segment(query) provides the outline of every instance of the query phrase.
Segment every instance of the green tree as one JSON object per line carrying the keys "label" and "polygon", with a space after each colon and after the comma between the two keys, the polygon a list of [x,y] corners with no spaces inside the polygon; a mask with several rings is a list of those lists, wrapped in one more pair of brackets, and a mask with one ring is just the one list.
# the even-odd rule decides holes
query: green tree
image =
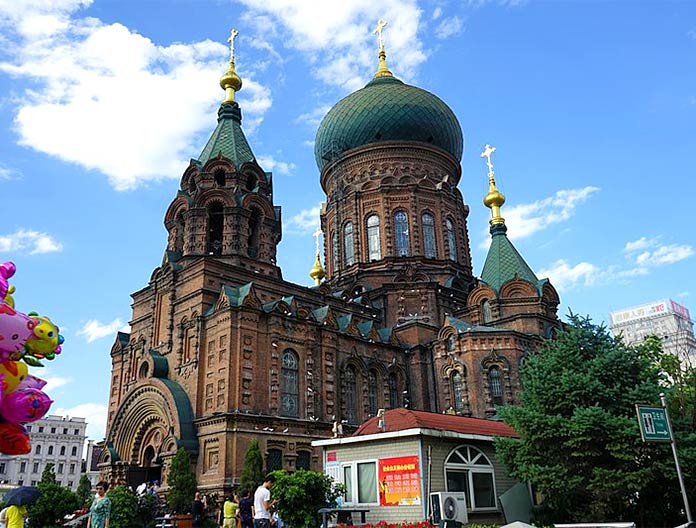
{"label": "green tree", "polygon": [[263,483],[264,476],[263,465],[263,458],[260,451],[259,445],[257,440],[252,440],[246,452],[243,466],[240,478],[240,491],[249,490],[253,494],[256,488]]}
{"label": "green tree", "polygon": [[144,525],[139,522],[138,515],[138,498],[131,490],[123,486],[117,486],[108,491],[107,496],[111,502],[111,511],[109,525],[110,528],[140,528]]}
{"label": "green tree", "polygon": [[73,512],[80,507],[80,502],[76,494],[69,489],[61,487],[56,481],[52,463],[48,463],[44,469],[41,480],[37,486],[40,492],[39,497],[35,503],[31,504],[28,508],[30,522],[30,526],[34,528],[52,528],[62,525],[64,516]]}
{"label": "green tree", "polygon": [[[621,339],[612,337],[604,326],[597,326],[588,319],[571,314],[569,324],[537,352],[528,357],[522,370],[522,406],[503,406],[499,411],[505,422],[518,432],[520,439],[499,439],[496,443],[497,455],[508,467],[513,478],[532,483],[544,497],[542,508],[537,511],[538,520],[545,522],[634,520],[648,527],[672,523],[679,519],[679,492],[669,446],[642,443],[635,411],[635,403],[659,404],[659,395],[669,384],[668,378],[654,359],[660,356],[659,343],[651,342],[635,347],[626,346]],[[657,504],[658,495],[666,502]]]}
{"label": "green tree", "polygon": [[313,471],[299,470],[293,473],[289,473],[285,471],[275,471],[276,482],[272,489],[272,498],[277,501],[276,510],[280,518],[289,526],[293,528],[314,528],[320,525],[319,508],[335,507],[337,498],[344,492],[343,486],[334,484],[333,480],[326,474]]}
{"label": "green tree", "polygon": [[159,505],[159,499],[157,495],[148,493],[138,497],[137,511],[138,523],[138,527],[149,527],[154,526],[158,511]]}
{"label": "green tree", "polygon": [[196,478],[194,473],[191,469],[191,461],[188,452],[183,448],[179,448],[172,460],[168,480],[169,492],[167,497],[168,505],[173,512],[180,513],[188,513],[192,506],[197,486]]}
{"label": "green tree", "polygon": [[91,497],[91,483],[89,479],[85,473],[80,478],[76,492],[77,496],[83,506],[88,502]]}

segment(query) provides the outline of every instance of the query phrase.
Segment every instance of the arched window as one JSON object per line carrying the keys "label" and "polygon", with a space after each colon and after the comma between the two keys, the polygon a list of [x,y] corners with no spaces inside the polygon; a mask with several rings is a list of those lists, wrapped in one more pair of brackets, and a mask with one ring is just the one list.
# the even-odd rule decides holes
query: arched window
{"label": "arched window", "polygon": [[177,252],[182,253],[183,252],[185,233],[185,226],[184,213],[182,212],[177,215],[174,230],[175,230],[174,239],[174,245],[173,250]]}
{"label": "arched window", "polygon": [[451,387],[453,399],[453,406],[456,414],[460,414],[464,413],[465,409],[464,401],[465,393],[464,379],[460,371],[454,370],[451,375]]}
{"label": "arched window", "polygon": [[436,258],[435,230],[433,214],[425,213],[422,216],[422,222],[423,240],[424,256],[427,258]]}
{"label": "arched window", "polygon": [[345,397],[346,419],[350,424],[358,424],[357,407],[357,386],[356,373],[354,367],[348,366],[345,371],[344,380],[345,378]]}
{"label": "arched window", "polygon": [[446,236],[448,248],[449,256],[450,259],[456,261],[457,257],[456,239],[453,222],[448,218],[446,221]]}
{"label": "arched window", "polygon": [[380,222],[378,215],[373,214],[367,218],[367,229],[369,261],[381,260]]}
{"label": "arched window", "polygon": [[456,339],[454,334],[450,334],[447,338],[446,343],[446,347],[448,352],[451,352],[455,350],[456,346]]}
{"label": "arched window", "polygon": [[281,403],[280,414],[283,416],[298,417],[299,401],[299,377],[298,373],[299,369],[299,362],[297,354],[292,349],[288,349],[283,352],[281,363],[281,384],[280,393]]}
{"label": "arched window", "polygon": [[259,248],[260,232],[262,220],[262,212],[257,208],[252,208],[248,226],[248,231],[247,252],[249,257],[257,257]]}
{"label": "arched window", "polygon": [[390,373],[388,379],[389,398],[390,404],[390,408],[393,409],[400,407],[399,396],[399,391],[397,375],[394,373]]}
{"label": "arched window", "polygon": [[374,370],[370,370],[368,374],[368,388],[369,412],[371,416],[376,416],[378,409],[378,389],[379,385],[378,380],[378,375]]}
{"label": "arched window", "polygon": [[41,454],[41,445],[39,444],[37,444],[35,448],[35,454]]}
{"label": "arched window", "polygon": [[481,307],[482,309],[482,316],[483,322],[484,324],[492,321],[492,313],[490,301],[486,298],[482,303]]}
{"label": "arched window", "polygon": [[222,169],[217,169],[214,173],[214,180],[217,186],[222,187],[224,187],[226,182],[226,175],[224,170]]}
{"label": "arched window", "polygon": [[350,221],[344,225],[344,261],[346,266],[350,266],[354,264],[355,261],[354,250],[353,225]]}
{"label": "arched window", "polygon": [[65,446],[61,446],[60,452],[60,456],[61,454],[62,456],[66,454],[66,448]]}
{"label": "arched window", "polygon": [[339,249],[338,234],[335,230],[331,235],[332,253],[332,271],[335,275],[339,267]]}
{"label": "arched window", "polygon": [[54,446],[50,445],[48,447],[48,455],[52,455],[54,450]]}
{"label": "arched window", "polygon": [[471,446],[460,446],[451,452],[445,462],[446,487],[448,492],[465,492],[468,509],[475,511],[496,510],[496,498],[494,468],[488,457],[478,449]]}
{"label": "arched window", "polygon": [[71,452],[71,456],[76,456],[77,454],[77,447],[75,446],[73,446]]}
{"label": "arched window", "polygon": [[396,256],[410,256],[410,248],[408,224],[408,217],[406,211],[397,211],[394,215],[394,224],[395,240]]}
{"label": "arched window", "polygon": [[301,470],[299,469],[310,470],[311,456],[311,452],[302,450],[297,453],[296,465],[296,469]]}
{"label": "arched window", "polygon": [[489,384],[490,393],[494,404],[499,405],[503,405],[503,391],[500,371],[498,367],[493,366],[488,370]]}
{"label": "arched window", "polygon": [[223,210],[223,205],[220,203],[214,203],[209,205],[207,209],[208,217],[208,231],[207,250],[209,254],[215,255],[219,255],[222,253],[223,241],[223,221],[224,217]]}

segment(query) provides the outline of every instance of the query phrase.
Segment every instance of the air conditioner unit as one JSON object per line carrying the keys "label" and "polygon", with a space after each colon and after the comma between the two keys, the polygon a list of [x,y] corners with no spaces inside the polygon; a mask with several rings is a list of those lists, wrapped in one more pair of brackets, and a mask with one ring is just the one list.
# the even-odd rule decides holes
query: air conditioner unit
{"label": "air conditioner unit", "polygon": [[435,492],[430,494],[430,501],[432,516],[432,522],[437,525],[442,521],[451,522],[468,523],[467,502],[465,492]]}

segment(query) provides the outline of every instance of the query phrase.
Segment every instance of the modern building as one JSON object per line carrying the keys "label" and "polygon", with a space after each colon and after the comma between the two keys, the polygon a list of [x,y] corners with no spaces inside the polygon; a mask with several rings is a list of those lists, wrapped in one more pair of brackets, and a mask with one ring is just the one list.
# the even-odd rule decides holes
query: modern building
{"label": "modern building", "polygon": [[662,300],[616,311],[610,313],[610,322],[613,335],[622,335],[627,344],[636,344],[642,342],[647,336],[652,335],[659,337],[662,341],[663,350],[686,360],[696,361],[696,338],[694,334],[694,325],[687,308],[669,299]]}
{"label": "modern building", "polygon": [[82,473],[88,477],[92,488],[95,488],[100,479],[98,464],[99,458],[104,447],[104,442],[95,442],[92,440],[88,440],[86,450],[85,460],[83,462]]}
{"label": "modern building", "polygon": [[136,485],[150,479],[165,483],[170,461],[178,447],[187,449],[195,461],[199,486],[210,493],[228,493],[238,482],[248,445],[258,439],[268,469],[322,468],[321,450],[311,441],[332,435],[332,428],[342,424],[347,434],[381,409],[408,408],[482,418],[495,416],[497,405],[518,403],[522,359],[558,326],[556,289],[545,279],[539,279],[508,239],[501,209],[505,199],[495,185],[490,146],[484,151],[489,167],[469,177],[488,178],[490,190],[483,203],[490,208],[491,246],[479,277],[474,274],[470,252],[467,219],[470,213],[484,215],[484,207],[466,204],[459,189],[464,136],[456,115],[438,96],[398,80],[387,67],[384,49],[380,48],[376,74],[366,86],[342,99],[327,113],[317,132],[315,146],[318,179],[327,197],[320,214],[325,247],[307,255],[315,287],[285,282],[275,254],[282,237],[280,197],[273,193],[273,176],[259,165],[241,127],[242,111],[234,96],[243,83],[235,71],[234,56],[220,83],[226,94],[217,114],[217,124],[202,152],[190,162],[163,220],[168,233],[162,264],[153,271],[146,286],[133,294],[131,334],[119,333],[111,350],[112,367],[106,443],[98,464],[105,479]]}
{"label": "modern building", "polygon": [[81,476],[83,448],[86,437],[86,422],[84,418],[68,417],[49,415],[40,420],[31,423],[26,426],[30,434],[32,450],[29,454],[17,456],[0,455],[0,480],[13,485],[35,485],[40,481],[44,469],[48,463],[53,463],[56,480],[60,485],[76,490]]}

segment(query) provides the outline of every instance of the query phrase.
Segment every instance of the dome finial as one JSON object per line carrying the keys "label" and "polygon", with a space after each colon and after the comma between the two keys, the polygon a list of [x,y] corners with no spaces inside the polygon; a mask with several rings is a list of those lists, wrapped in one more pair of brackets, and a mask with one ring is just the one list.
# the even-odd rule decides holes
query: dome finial
{"label": "dome finial", "polygon": [[489,181],[489,191],[483,200],[484,205],[490,208],[492,216],[489,222],[492,225],[501,224],[505,225],[505,221],[500,212],[500,207],[504,204],[505,198],[503,194],[499,192],[496,186],[493,167],[491,161],[491,156],[496,150],[496,148],[486,144],[485,149],[481,154],[482,158],[487,158],[488,173]]}
{"label": "dome finial", "polygon": [[375,78],[384,77],[393,77],[392,73],[387,66],[386,61],[386,55],[384,45],[383,36],[382,34],[384,29],[387,25],[386,21],[380,19],[373,33],[378,35],[378,52],[379,66],[374,76]]}
{"label": "dome finial", "polygon": [[311,269],[309,275],[314,280],[316,285],[319,286],[322,280],[325,276],[325,271],[321,263],[320,255],[320,251],[319,240],[322,234],[321,228],[317,228],[317,230],[313,234],[316,240],[316,259],[314,265]]}
{"label": "dome finial", "polygon": [[227,71],[220,80],[220,85],[226,94],[222,104],[234,103],[235,93],[241,89],[242,85],[242,80],[237,74],[235,70],[234,39],[238,36],[239,32],[235,29],[231,29],[230,36],[227,40],[230,44],[230,54],[229,67]]}

